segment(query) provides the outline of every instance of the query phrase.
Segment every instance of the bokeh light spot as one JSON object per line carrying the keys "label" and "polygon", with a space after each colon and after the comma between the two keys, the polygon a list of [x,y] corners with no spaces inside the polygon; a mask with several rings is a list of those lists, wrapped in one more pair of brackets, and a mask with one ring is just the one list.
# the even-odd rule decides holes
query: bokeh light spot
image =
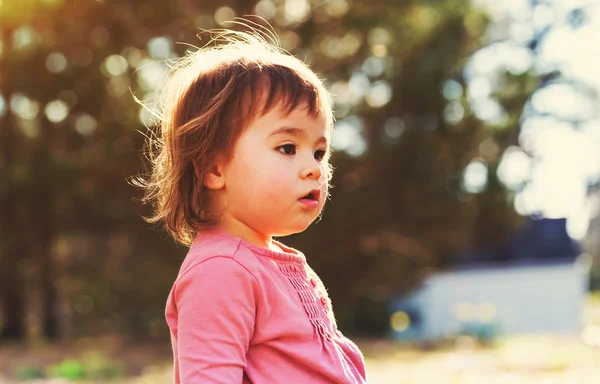
{"label": "bokeh light spot", "polygon": [[18,116],[23,119],[27,120],[31,120],[37,118],[39,111],[39,103],[32,100],[20,93],[16,93],[11,97],[10,106],[11,110]]}
{"label": "bokeh light spot", "polygon": [[292,22],[300,22],[306,19],[310,13],[310,3],[306,0],[286,0],[285,2],[284,9],[285,15],[288,20]]}
{"label": "bokeh light spot", "polygon": [[151,60],[145,59],[140,64],[139,71],[135,72],[138,74],[137,79],[138,83],[143,90],[148,91],[154,91],[158,86],[165,76],[166,66],[162,63]]}
{"label": "bokeh light spot", "polygon": [[410,327],[410,317],[406,312],[398,311],[393,314],[390,318],[390,324],[392,329],[397,332],[402,332],[406,330]]}
{"label": "bokeh light spot", "polygon": [[391,100],[392,96],[392,90],[390,86],[387,81],[378,81],[373,84],[367,92],[365,96],[365,99],[368,105],[372,107],[377,108],[381,107],[387,104]]}
{"label": "bokeh light spot", "polygon": [[404,123],[402,119],[398,117],[391,117],[385,122],[384,127],[384,131],[387,136],[391,139],[397,140],[403,134],[405,127]]}
{"label": "bokeh light spot", "polygon": [[165,59],[169,57],[172,51],[172,43],[168,38],[164,37],[156,37],[149,40],[147,45],[148,51],[150,55],[153,59],[160,60]]}
{"label": "bokeh light spot", "polygon": [[360,72],[354,72],[350,77],[348,84],[349,90],[353,95],[352,99],[356,101],[361,98],[366,94],[369,89],[370,85],[370,81],[364,73]]}
{"label": "bokeh light spot", "polygon": [[60,100],[56,100],[49,102],[46,106],[45,110],[45,114],[47,118],[50,122],[57,123],[61,122],[68,116],[69,110],[68,106],[64,101]]}
{"label": "bokeh light spot", "polygon": [[463,93],[463,89],[461,84],[455,80],[450,79],[444,83],[442,92],[445,99],[450,101],[459,99]]}
{"label": "bokeh light spot", "polygon": [[498,167],[498,176],[501,182],[511,190],[516,190],[523,186],[526,181],[530,178],[531,172],[532,160],[522,149],[513,146],[508,148],[504,153]]}
{"label": "bokeh light spot", "polygon": [[119,76],[123,74],[127,71],[128,66],[128,62],[123,56],[117,55],[110,55],[105,59],[104,63],[104,67],[107,73],[111,76]]}
{"label": "bokeh light spot", "polygon": [[49,72],[54,73],[59,73],[64,71],[67,67],[67,60],[62,53],[54,52],[49,55],[46,60],[45,65]]}
{"label": "bokeh light spot", "polygon": [[465,113],[464,108],[461,103],[456,101],[451,101],[453,102],[448,103],[444,109],[444,118],[447,123],[451,125],[455,125],[459,123],[463,118]]}
{"label": "bokeh light spot", "polygon": [[220,24],[233,20],[235,17],[235,13],[233,9],[229,7],[225,6],[225,7],[218,8],[214,14],[214,18],[217,23]]}
{"label": "bokeh light spot", "polygon": [[342,37],[330,36],[326,36],[321,40],[320,45],[321,51],[326,55],[333,58],[342,58],[351,56],[355,54],[361,46],[363,37],[362,34],[357,31],[349,31]]}
{"label": "bokeh light spot", "polygon": [[37,35],[33,29],[27,25],[23,25],[15,30],[13,34],[13,48],[18,51],[19,50],[24,50],[32,48],[36,46]]}
{"label": "bokeh light spot", "polygon": [[375,56],[370,56],[363,62],[362,69],[365,74],[370,77],[376,77],[382,74],[384,67],[383,58]]}
{"label": "bokeh light spot", "polygon": [[81,114],[76,120],[75,124],[75,128],[77,132],[84,136],[89,136],[94,133],[97,127],[97,123],[95,118],[88,114]]}
{"label": "bokeh light spot", "polygon": [[329,16],[334,17],[340,17],[344,15],[348,12],[350,6],[347,0],[330,0],[326,2],[326,11]]}
{"label": "bokeh light spot", "polygon": [[363,128],[363,123],[357,116],[349,116],[336,122],[332,138],[332,146],[336,149],[342,150],[354,157],[359,156],[365,152],[366,148],[366,143],[361,133]]}
{"label": "bokeh light spot", "polygon": [[273,18],[276,14],[276,8],[274,4],[271,0],[260,0],[256,5],[254,9],[255,14],[265,19],[265,20],[269,20]]}
{"label": "bokeh light spot", "polygon": [[487,166],[483,161],[479,160],[474,160],[466,167],[463,176],[462,183],[463,187],[467,192],[476,194],[481,192],[486,189],[487,184],[488,174],[488,170]]}
{"label": "bokeh light spot", "polygon": [[370,30],[368,34],[367,38],[369,45],[373,46],[378,45],[382,45],[387,46],[391,44],[393,40],[393,37],[390,31],[383,28],[377,27]]}
{"label": "bokeh light spot", "polygon": [[279,40],[280,38],[282,48],[288,51],[292,51],[298,47],[301,41],[300,37],[294,32],[289,30],[282,32],[279,36]]}

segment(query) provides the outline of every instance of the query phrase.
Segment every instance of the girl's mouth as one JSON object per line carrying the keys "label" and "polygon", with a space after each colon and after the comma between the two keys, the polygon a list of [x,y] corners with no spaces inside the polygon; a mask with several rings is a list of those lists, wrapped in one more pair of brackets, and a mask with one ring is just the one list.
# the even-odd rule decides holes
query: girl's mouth
{"label": "girl's mouth", "polygon": [[299,202],[305,207],[309,209],[314,209],[318,208],[320,194],[320,190],[316,189],[314,189],[299,199]]}

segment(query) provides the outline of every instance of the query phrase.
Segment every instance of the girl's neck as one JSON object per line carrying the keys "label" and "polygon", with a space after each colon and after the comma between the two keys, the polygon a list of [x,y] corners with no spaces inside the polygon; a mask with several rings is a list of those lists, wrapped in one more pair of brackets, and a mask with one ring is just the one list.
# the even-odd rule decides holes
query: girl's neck
{"label": "girl's neck", "polygon": [[281,250],[277,245],[273,243],[272,237],[256,231],[240,221],[234,220],[228,220],[223,217],[217,225],[217,228],[234,236],[238,237],[251,244],[268,249],[281,252]]}

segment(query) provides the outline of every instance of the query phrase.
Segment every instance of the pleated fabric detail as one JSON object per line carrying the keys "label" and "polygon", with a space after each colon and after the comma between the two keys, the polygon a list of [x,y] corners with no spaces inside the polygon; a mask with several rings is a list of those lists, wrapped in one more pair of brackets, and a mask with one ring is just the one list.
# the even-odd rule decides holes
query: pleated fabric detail
{"label": "pleated fabric detail", "polygon": [[320,303],[314,295],[314,290],[308,283],[306,273],[302,264],[291,262],[280,262],[279,266],[281,271],[288,279],[298,294],[305,311],[309,320],[313,326],[318,336],[327,340],[331,340],[332,336],[328,330],[319,312],[320,310]]}

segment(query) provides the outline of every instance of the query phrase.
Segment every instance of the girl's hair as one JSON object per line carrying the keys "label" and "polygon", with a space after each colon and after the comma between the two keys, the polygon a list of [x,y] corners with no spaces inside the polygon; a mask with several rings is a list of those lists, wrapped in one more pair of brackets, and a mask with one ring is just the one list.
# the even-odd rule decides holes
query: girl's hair
{"label": "girl's hair", "polygon": [[209,210],[204,177],[219,155],[231,160],[234,145],[241,134],[254,119],[263,115],[276,106],[281,106],[287,114],[298,108],[305,108],[311,117],[324,117],[330,130],[333,123],[330,96],[317,76],[302,62],[276,46],[268,43],[262,34],[224,30],[214,31],[210,41],[211,47],[206,46],[178,60],[171,69],[165,86],[159,94],[157,134],[149,138],[148,152],[151,168],[147,178],[137,180],[137,184],[146,190],[142,202],[153,204],[153,213],[146,220],[152,223],[162,223],[175,240],[186,245],[191,244],[198,230],[214,225],[218,218]]}

